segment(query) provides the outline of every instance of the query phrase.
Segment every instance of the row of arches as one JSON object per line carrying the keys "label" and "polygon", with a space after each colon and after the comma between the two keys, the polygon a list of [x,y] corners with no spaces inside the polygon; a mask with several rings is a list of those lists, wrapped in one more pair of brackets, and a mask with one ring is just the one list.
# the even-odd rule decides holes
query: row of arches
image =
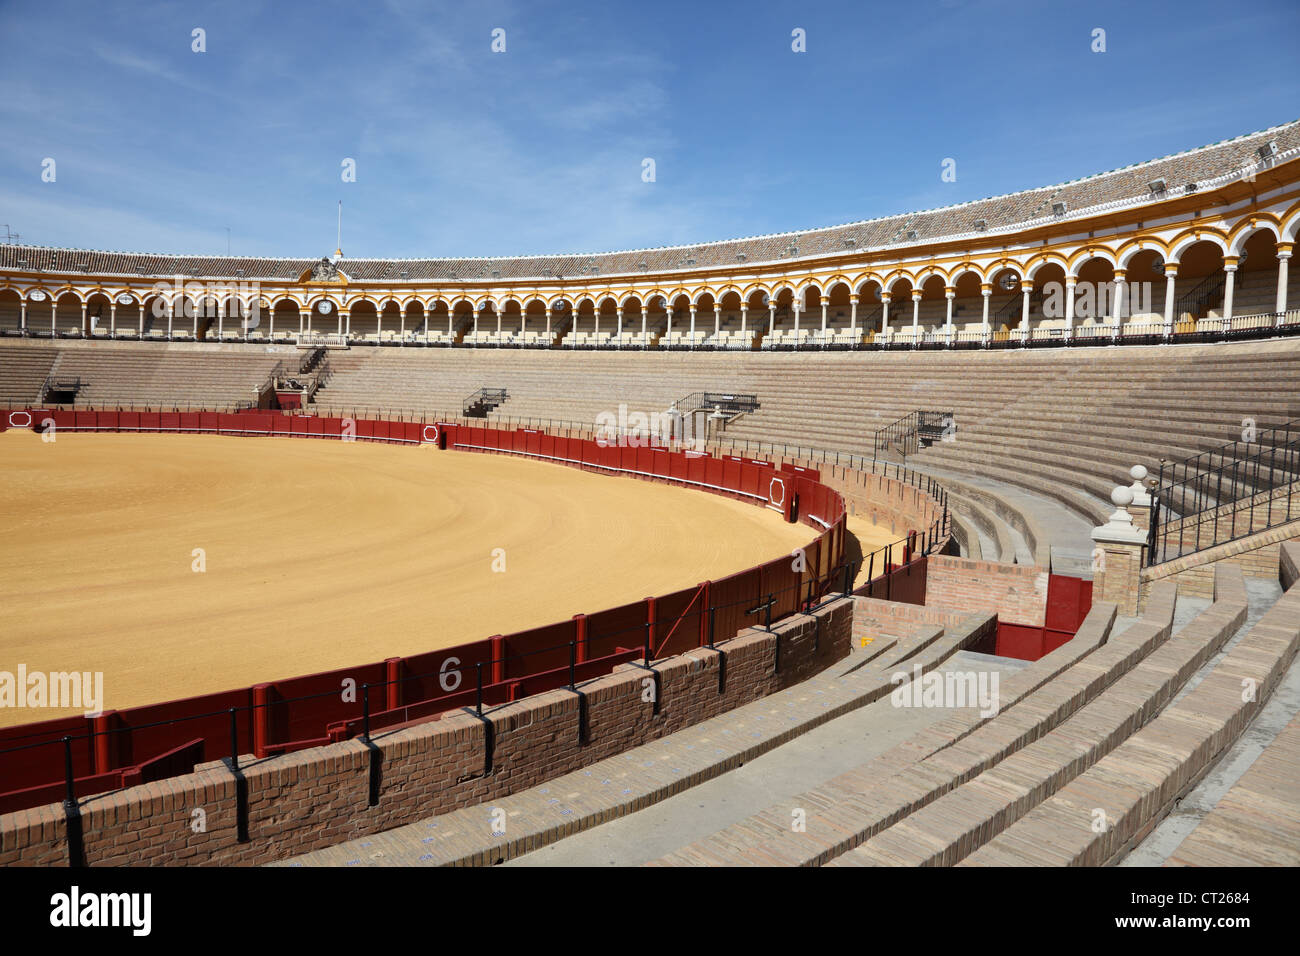
{"label": "row of arches", "polygon": [[[149,290],[62,287],[0,288],[0,328],[42,329],[41,306],[48,305],[51,332],[90,334],[94,329],[116,330],[120,312],[123,328],[200,336],[215,325],[215,334],[225,338],[225,319],[246,332],[247,326],[284,332],[328,329],[341,334],[384,335],[429,334],[431,326],[451,338],[469,331],[476,340],[485,326],[497,335],[514,328],[543,336],[590,326],[596,335],[616,325],[620,338],[628,321],[632,335],[649,336],[652,316],[664,332],[674,326],[693,343],[699,330],[719,334],[724,316],[743,333],[776,332],[781,324],[823,331],[833,328],[888,330],[891,316],[915,327],[936,325],[936,303],[946,328],[978,311],[981,328],[1013,328],[1034,319],[1041,323],[1140,316],[1166,321],[1206,307],[1232,317],[1238,276],[1270,271],[1276,274],[1276,299],[1265,311],[1286,312],[1288,300],[1287,264],[1300,218],[1300,210],[1285,221],[1264,212],[1251,215],[1229,230],[1199,228],[1165,241],[1155,236],[1131,239],[1115,246],[1087,245],[1068,254],[1049,250],[1019,261],[1010,256],[984,265],[966,262],[943,268],[935,265],[767,282],[580,293],[381,294],[343,289],[261,291],[253,287],[192,282],[156,285]],[[1223,288],[1202,299],[1181,299],[1217,276]]]}

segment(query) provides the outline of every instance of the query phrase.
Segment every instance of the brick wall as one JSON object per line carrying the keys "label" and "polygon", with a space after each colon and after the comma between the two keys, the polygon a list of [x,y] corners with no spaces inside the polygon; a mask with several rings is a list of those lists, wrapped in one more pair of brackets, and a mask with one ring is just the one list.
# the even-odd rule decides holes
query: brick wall
{"label": "brick wall", "polygon": [[[369,744],[355,740],[260,760],[244,758],[238,776],[222,761],[202,766],[194,773],[82,800],[79,809],[86,865],[258,864],[290,856],[509,794],[694,724],[797,683],[849,654],[854,601],[836,599],[811,614],[794,616],[766,631],[748,628],[713,651],[703,648],[655,663],[653,673],[633,664],[579,686],[578,692],[554,690],[477,715],[458,711],[431,722],[375,736]],[[55,804],[0,816],[0,865],[68,865],[68,826],[62,806]],[[659,709],[647,697],[657,675]]]}
{"label": "brick wall", "polygon": [[1300,521],[1295,521],[1254,535],[1220,545],[1150,568],[1144,568],[1141,573],[1141,587],[1144,596],[1154,582],[1164,580],[1176,582],[1180,595],[1209,598],[1213,596],[1214,568],[1220,561],[1239,566],[1246,576],[1275,579],[1278,574],[1281,542],[1289,540],[1300,541]]}
{"label": "brick wall", "polygon": [[1029,626],[1042,626],[1044,622],[1049,574],[1046,569],[1030,566],[971,560],[945,555],[932,555],[928,560],[926,606],[959,610],[965,612],[982,611],[996,613],[1002,621]]}
{"label": "brick wall", "polygon": [[964,611],[908,604],[862,596],[853,596],[854,610],[852,636],[853,648],[862,648],[866,640],[874,642],[883,635],[898,635],[911,632],[919,625],[936,625],[948,630],[955,629],[969,614]]}

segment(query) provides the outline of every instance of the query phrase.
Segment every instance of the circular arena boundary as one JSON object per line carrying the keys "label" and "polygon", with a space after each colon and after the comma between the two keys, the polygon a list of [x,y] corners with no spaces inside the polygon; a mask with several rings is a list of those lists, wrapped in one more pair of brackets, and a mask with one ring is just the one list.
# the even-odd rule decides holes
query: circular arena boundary
{"label": "circular arena boundary", "polygon": [[449,423],[290,416],[269,412],[133,412],[33,408],[10,411],[3,425],[37,431],[172,433],[374,441],[487,454],[506,454],[598,472],[704,490],[779,511],[787,521],[799,521],[821,532],[799,555],[783,555],[729,577],[555,623],[415,655],[122,710],[0,728],[0,814],[191,773],[198,764],[225,756],[237,770],[240,753],[264,758],[426,722],[450,711],[483,712],[549,690],[576,686],[635,661],[649,669],[652,662],[730,640],[747,627],[765,627],[852,590],[856,567],[872,568],[866,592],[947,544],[950,532],[946,509],[929,509],[930,525],[911,530],[903,541],[851,562],[846,559],[846,504],[840,491],[822,482],[819,470],[799,464],[556,436],[539,429],[506,430]]}

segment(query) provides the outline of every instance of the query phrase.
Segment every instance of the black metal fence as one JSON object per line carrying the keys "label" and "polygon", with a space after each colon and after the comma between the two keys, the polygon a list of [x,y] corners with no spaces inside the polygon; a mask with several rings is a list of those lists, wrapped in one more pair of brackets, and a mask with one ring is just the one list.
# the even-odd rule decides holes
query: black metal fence
{"label": "black metal fence", "polygon": [[1153,491],[1147,562],[1150,567],[1271,528],[1300,516],[1300,418],[1174,463],[1162,461],[1157,485]]}
{"label": "black metal fence", "polygon": [[877,430],[873,437],[873,454],[879,456],[881,452],[899,451],[904,459],[910,454],[914,454],[922,448],[942,439],[946,430],[955,423],[953,410],[916,410]]}

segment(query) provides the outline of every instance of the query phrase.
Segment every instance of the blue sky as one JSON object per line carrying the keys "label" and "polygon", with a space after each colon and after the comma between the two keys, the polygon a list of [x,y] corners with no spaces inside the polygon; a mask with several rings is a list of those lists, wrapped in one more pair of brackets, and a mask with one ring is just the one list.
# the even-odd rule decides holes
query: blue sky
{"label": "blue sky", "polygon": [[[344,252],[352,257],[491,256],[594,251],[696,242],[827,225],[953,203],[1074,178],[1300,118],[1300,5],[1291,0],[1239,4],[936,0],[908,2],[469,2],[64,3],[0,1],[0,219],[27,242],[117,250],[218,254],[240,255],[317,256],[333,252],[337,200],[344,200]],[[356,160],[357,182],[341,182],[342,159]],[[192,53],[191,30],[205,29],[207,52]],[[791,52],[793,29],[806,30],[807,53]],[[956,159],[956,182],[940,181],[943,159]],[[1094,28],[1106,30],[1106,53],[1090,51]],[[494,28],[505,29],[506,53],[490,50]],[[41,163],[56,160],[56,182],[41,182]],[[656,162],[656,182],[641,181],[645,157]]]}

